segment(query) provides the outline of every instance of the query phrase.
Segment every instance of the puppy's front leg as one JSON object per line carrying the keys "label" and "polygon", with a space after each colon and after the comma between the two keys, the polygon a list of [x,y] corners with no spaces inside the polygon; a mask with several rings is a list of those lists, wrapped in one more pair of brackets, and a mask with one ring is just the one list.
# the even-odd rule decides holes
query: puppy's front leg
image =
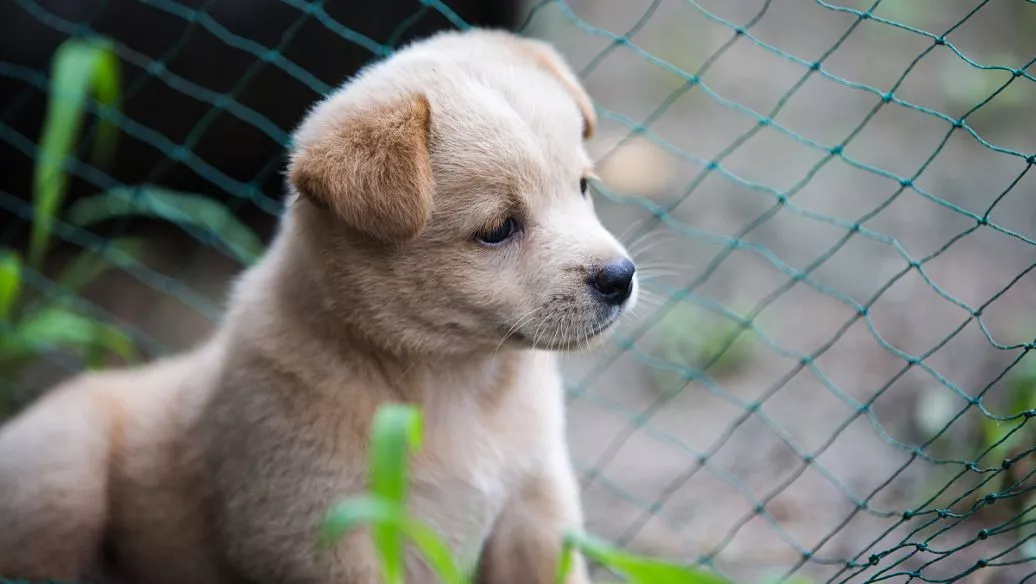
{"label": "puppy's front leg", "polygon": [[[494,527],[480,558],[478,584],[553,584],[565,532],[582,529],[583,519],[577,483],[567,455],[556,455],[551,465],[529,478],[509,501]],[[566,584],[589,584],[590,580],[584,560],[579,554],[575,554]]]}

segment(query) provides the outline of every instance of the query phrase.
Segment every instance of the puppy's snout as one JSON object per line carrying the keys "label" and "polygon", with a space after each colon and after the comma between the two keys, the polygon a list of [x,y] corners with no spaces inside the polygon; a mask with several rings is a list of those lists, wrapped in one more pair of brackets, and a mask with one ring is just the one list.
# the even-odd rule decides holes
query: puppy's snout
{"label": "puppy's snout", "polygon": [[606,303],[614,306],[622,304],[629,299],[633,289],[633,279],[636,269],[631,260],[625,258],[609,262],[597,268],[596,272],[591,274],[589,284],[596,294]]}

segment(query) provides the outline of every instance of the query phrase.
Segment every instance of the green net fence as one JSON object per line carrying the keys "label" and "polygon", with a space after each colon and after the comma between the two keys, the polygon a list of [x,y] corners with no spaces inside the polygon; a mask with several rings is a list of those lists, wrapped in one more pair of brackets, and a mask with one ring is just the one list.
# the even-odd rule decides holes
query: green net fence
{"label": "green net fence", "polygon": [[[644,298],[634,317],[607,348],[566,362],[571,442],[584,493],[588,530],[633,549],[707,566],[737,582],[1024,582],[1036,579],[1036,430],[1036,358],[1029,355],[1036,337],[1036,122],[1033,116],[1036,7],[1032,1],[615,0],[569,3],[553,0],[521,7],[518,31],[553,41],[578,70],[599,108],[602,130],[591,146],[599,171],[600,214],[636,255],[644,276]],[[33,312],[5,320],[5,348],[24,341],[31,348],[3,361],[2,390],[12,396],[80,369],[107,354],[154,356],[182,348],[220,317],[226,280],[256,256],[280,207],[282,149],[304,107],[341,81],[340,73],[311,58],[314,37],[326,35],[357,64],[382,57],[426,27],[468,27],[452,2],[420,0],[377,34],[363,32],[322,1],[286,0],[265,3],[276,28],[253,28],[215,1],[145,0],[149,12],[181,23],[162,50],[147,52],[109,33],[106,43],[125,76],[114,99],[83,99],[89,122],[76,147],[57,154],[74,187],[91,194],[69,201],[67,212],[42,207],[29,170],[50,152],[38,128],[20,128],[18,121],[59,93],[58,68],[1,60],[0,138],[10,179],[0,192],[5,218],[1,244],[30,257],[18,270]],[[94,38],[118,3],[103,3],[76,15],[36,0],[12,0],[5,9],[32,31],[56,38]],[[189,72],[182,55],[213,47],[233,53],[234,64],[215,78]],[[268,143],[267,158],[246,158],[239,169],[217,161],[233,143]],[[131,107],[156,92],[175,94],[186,118]],[[116,268],[88,287],[73,268],[88,255]],[[109,166],[88,156],[112,129],[124,141]],[[53,232],[55,260],[32,264],[34,231]],[[177,227],[175,243],[152,250],[159,223]],[[140,150],[137,175],[116,174],[128,149]],[[87,351],[52,350],[76,345],[85,336]],[[256,84],[275,97],[255,98]]]}

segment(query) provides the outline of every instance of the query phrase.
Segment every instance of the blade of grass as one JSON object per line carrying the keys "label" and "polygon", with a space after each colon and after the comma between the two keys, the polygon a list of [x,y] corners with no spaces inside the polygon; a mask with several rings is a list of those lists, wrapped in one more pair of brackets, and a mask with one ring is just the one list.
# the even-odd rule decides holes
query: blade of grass
{"label": "blade of grass", "polygon": [[12,251],[5,251],[0,256],[0,322],[10,322],[12,311],[19,295],[21,282],[21,263],[17,254]]}
{"label": "blade of grass", "polygon": [[16,359],[25,355],[37,354],[50,350],[68,350],[94,362],[99,350],[104,354],[114,354],[128,361],[136,359],[135,345],[129,337],[117,327],[90,319],[65,308],[57,306],[47,306],[27,315],[20,323],[14,335],[8,339],[3,351],[5,358],[10,357]]}
{"label": "blade of grass", "polygon": [[569,550],[577,549],[587,557],[621,574],[632,584],[728,584],[728,581],[715,574],[686,567],[680,564],[658,559],[641,556],[619,550],[604,542],[586,534],[573,534],[567,536],[566,541]]}
{"label": "blade of grass", "polygon": [[217,201],[200,195],[147,186],[136,188],[116,188],[94,196],[78,200],[67,210],[66,219],[72,225],[84,227],[122,216],[133,215],[169,221],[188,231],[197,230],[208,236],[217,238],[217,243],[223,247],[236,259],[246,265],[253,263],[263,251],[263,243],[252,230],[242,223],[223,205]]}
{"label": "blade of grass", "polygon": [[324,545],[331,545],[349,532],[367,524],[377,527],[388,528],[403,534],[413,542],[443,584],[469,584],[453,560],[450,548],[432,529],[408,515],[404,506],[394,501],[375,496],[352,499],[336,505],[328,515],[321,527],[320,538]]}
{"label": "blade of grass", "polygon": [[[371,490],[374,495],[398,505],[405,506],[408,483],[408,458],[411,450],[416,451],[421,447],[422,422],[419,412],[413,407],[394,404],[388,404],[378,409],[373,421],[371,446],[369,455]],[[404,572],[404,545],[403,534],[394,525],[374,525],[373,536],[385,580],[390,584],[402,584]]]}
{"label": "blade of grass", "polygon": [[[105,257],[104,251],[84,250],[67,264],[57,279],[57,283],[65,287],[72,292],[77,292],[112,268],[114,264]],[[137,259],[142,253],[145,243],[143,239],[135,238],[116,238],[106,241],[106,249],[114,249]]]}
{"label": "blade of grass", "polygon": [[[83,119],[88,95],[93,93],[98,103],[112,110],[118,109],[121,67],[109,41],[98,40],[68,39],[58,48],[52,61],[50,96],[40,140],[40,152],[35,162],[34,177],[34,220],[30,237],[28,265],[39,270],[49,245],[51,224],[65,197],[68,179],[65,167],[67,157],[72,153]],[[117,135],[116,128],[110,120],[102,119],[94,147],[95,157],[99,162],[106,162],[113,152]]]}

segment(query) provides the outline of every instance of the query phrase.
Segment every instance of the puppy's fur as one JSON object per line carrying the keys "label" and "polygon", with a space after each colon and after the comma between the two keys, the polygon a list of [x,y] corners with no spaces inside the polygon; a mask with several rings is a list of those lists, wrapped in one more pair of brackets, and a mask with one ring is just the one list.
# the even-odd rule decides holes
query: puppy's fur
{"label": "puppy's fur", "polygon": [[[580,500],[565,445],[562,392],[553,351],[589,344],[635,301],[636,287],[625,305],[611,306],[593,295],[587,281],[602,263],[627,257],[620,243],[601,226],[579,184],[591,165],[582,143],[597,125],[590,101],[568,66],[549,45],[496,31],[442,33],[414,44],[366,70],[312,109],[296,132],[289,168],[289,205],[266,256],[236,283],[227,316],[215,333],[195,350],[135,369],[87,374],[64,383],[0,430],[0,574],[6,577],[73,580],[93,576],[95,568],[122,581],[148,583],[374,583],[380,580],[367,532],[351,533],[332,553],[320,554],[314,543],[314,526],[334,503],[365,488],[367,440],[374,409],[387,402],[417,403],[425,414],[425,445],[412,464],[412,508],[462,552],[477,553],[480,582],[530,584],[551,582],[563,531],[581,528]],[[518,228],[505,242],[489,245],[478,237],[507,225],[510,217]],[[415,554],[408,559],[409,583],[433,581]],[[568,582],[588,582],[581,559]]]}

